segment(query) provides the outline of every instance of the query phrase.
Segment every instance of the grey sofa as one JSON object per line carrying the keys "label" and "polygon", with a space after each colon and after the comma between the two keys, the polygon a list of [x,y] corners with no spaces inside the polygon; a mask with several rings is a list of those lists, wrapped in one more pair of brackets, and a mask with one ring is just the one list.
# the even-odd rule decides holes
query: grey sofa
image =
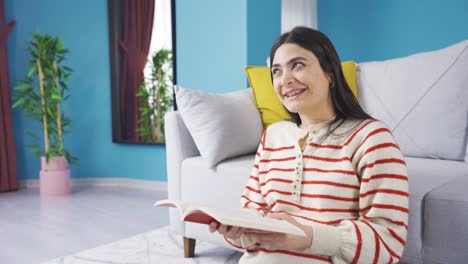
{"label": "grey sofa", "polygon": [[[358,64],[357,82],[360,101],[366,111],[391,127],[394,135],[405,157],[408,169],[410,192],[410,209],[406,247],[400,263],[467,263],[468,259],[468,171],[467,155],[468,99],[468,40],[445,49],[382,62],[367,62]],[[165,118],[169,199],[176,199],[214,206],[240,207],[239,199],[250,172],[254,159],[254,153],[249,153],[221,161],[216,167],[210,167],[202,157],[184,121],[179,112],[169,112]],[[209,234],[207,226],[181,222],[177,212],[171,211],[171,229],[186,238],[186,257],[193,256],[193,240],[201,240],[224,246],[229,247],[219,234]]]}

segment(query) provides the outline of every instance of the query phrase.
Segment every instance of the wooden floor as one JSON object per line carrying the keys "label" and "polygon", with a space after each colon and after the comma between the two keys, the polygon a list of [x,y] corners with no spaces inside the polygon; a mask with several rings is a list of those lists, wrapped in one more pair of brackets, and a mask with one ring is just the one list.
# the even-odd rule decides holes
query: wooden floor
{"label": "wooden floor", "polygon": [[167,209],[152,206],[153,202],[167,197],[167,193],[137,189],[113,187],[82,187],[74,190],[70,196],[62,198],[40,199],[38,189],[22,189],[16,192],[0,193],[0,264],[30,264],[37,263],[80,251],[167,225],[169,221]]}

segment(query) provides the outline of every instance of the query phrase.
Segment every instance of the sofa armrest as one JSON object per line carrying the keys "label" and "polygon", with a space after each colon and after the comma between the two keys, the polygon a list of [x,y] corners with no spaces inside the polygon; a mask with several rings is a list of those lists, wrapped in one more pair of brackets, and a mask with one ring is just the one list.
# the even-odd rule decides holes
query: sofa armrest
{"label": "sofa armrest", "polygon": [[190,157],[199,156],[199,152],[189,132],[178,111],[172,111],[165,114],[165,131],[166,147],[167,169],[167,174],[169,199],[181,199],[180,188],[180,181],[181,165],[183,160]]}
{"label": "sofa armrest", "polygon": [[[181,199],[181,166],[183,161],[187,158],[200,155],[198,150],[189,132],[178,111],[172,111],[165,114],[165,129],[166,151],[167,173],[168,194],[168,198],[179,200]],[[183,229],[184,225],[181,223],[179,213],[174,210],[170,210],[170,218],[171,228],[176,231],[183,234],[184,230]]]}

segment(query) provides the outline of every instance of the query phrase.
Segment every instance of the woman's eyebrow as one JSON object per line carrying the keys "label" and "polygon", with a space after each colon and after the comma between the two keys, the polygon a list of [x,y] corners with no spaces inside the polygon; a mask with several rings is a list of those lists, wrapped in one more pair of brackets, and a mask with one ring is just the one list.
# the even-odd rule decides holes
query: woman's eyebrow
{"label": "woman's eyebrow", "polygon": [[[291,58],[286,64],[288,65],[293,63],[297,61],[306,61],[308,60],[304,57],[302,57],[298,56],[298,57]],[[281,66],[280,65],[279,63],[276,63],[272,65],[272,68],[277,67]]]}

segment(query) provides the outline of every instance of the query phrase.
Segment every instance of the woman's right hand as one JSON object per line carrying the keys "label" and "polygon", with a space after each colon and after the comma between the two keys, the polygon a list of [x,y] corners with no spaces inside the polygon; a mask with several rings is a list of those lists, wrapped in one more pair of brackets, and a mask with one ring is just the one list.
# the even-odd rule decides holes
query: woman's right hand
{"label": "woman's right hand", "polygon": [[235,240],[235,239],[239,239],[245,230],[245,229],[240,227],[234,226],[229,226],[221,224],[216,221],[214,221],[209,224],[209,230],[211,233],[216,232],[216,231],[222,235],[226,236],[227,238]]}

